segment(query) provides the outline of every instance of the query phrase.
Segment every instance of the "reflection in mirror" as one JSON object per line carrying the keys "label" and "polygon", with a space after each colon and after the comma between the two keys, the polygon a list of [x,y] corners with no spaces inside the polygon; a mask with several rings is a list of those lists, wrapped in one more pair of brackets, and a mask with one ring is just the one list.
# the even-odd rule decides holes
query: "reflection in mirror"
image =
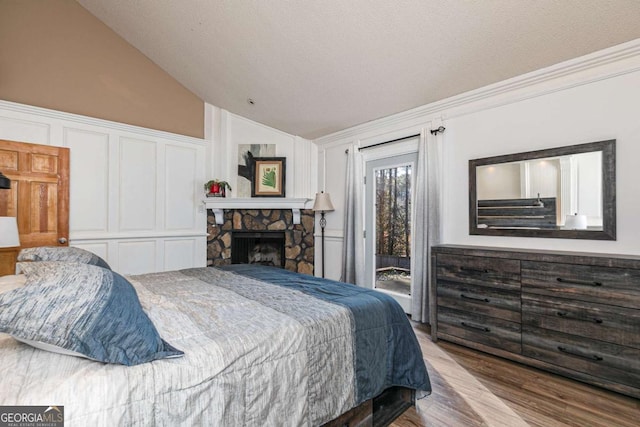
{"label": "reflection in mirror", "polygon": [[615,240],[615,140],[473,160],[469,161],[470,185],[470,234],[597,239]]}
{"label": "reflection in mirror", "polygon": [[478,227],[515,227],[584,229],[602,231],[603,227],[602,194],[602,151],[481,166],[477,167]]}

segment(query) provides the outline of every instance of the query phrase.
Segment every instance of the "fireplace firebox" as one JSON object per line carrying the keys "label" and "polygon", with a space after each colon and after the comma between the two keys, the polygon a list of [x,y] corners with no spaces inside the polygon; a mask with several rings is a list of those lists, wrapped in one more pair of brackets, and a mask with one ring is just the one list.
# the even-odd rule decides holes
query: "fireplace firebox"
{"label": "fireplace firebox", "polygon": [[[282,209],[229,209],[224,211],[224,221],[222,225],[217,224],[212,210],[207,210],[207,265],[216,267],[238,263],[249,262],[249,251],[253,252],[252,261],[256,262],[282,265],[286,270],[313,275],[314,259],[314,236],[315,212],[307,209],[301,211],[300,224],[294,224],[292,210]],[[241,238],[236,244],[232,242],[234,235]],[[254,240],[247,242],[240,242],[244,237]],[[239,246],[240,256],[233,247]],[[279,259],[273,259],[277,252]]]}
{"label": "fireplace firebox", "polygon": [[233,231],[231,241],[231,264],[258,264],[283,268],[285,264],[285,233],[281,231]]}

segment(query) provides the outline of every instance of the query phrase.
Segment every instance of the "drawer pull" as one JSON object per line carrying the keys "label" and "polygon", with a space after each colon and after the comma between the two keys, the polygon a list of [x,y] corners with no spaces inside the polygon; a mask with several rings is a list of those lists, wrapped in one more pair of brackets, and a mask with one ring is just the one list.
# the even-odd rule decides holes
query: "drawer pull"
{"label": "drawer pull", "polygon": [[484,274],[489,273],[489,271],[488,269],[484,269],[467,267],[460,267],[460,270],[463,271],[475,273],[479,273]]}
{"label": "drawer pull", "polygon": [[590,286],[598,287],[603,285],[602,282],[590,281],[586,280],[570,279],[565,279],[558,277],[556,280],[559,282],[563,283]]}
{"label": "drawer pull", "polygon": [[556,347],[559,351],[569,355],[578,357],[592,361],[594,361],[598,362],[603,360],[604,359],[600,356],[593,354],[584,354],[580,352],[574,350],[572,351],[564,347],[560,346]]}
{"label": "drawer pull", "polygon": [[483,298],[475,297],[468,296],[464,294],[460,294],[460,298],[474,301],[481,302],[489,303],[491,301],[487,298]]}
{"label": "drawer pull", "polygon": [[[604,320],[597,318],[583,318],[575,317],[575,319],[580,320],[586,320],[591,321],[598,324],[602,324]],[[555,314],[559,317],[568,318],[572,318],[570,317],[568,312],[559,311]]]}
{"label": "drawer pull", "polygon": [[490,329],[486,327],[477,325],[470,324],[466,322],[462,321],[461,324],[463,327],[476,330],[479,330],[483,332],[490,332]]}

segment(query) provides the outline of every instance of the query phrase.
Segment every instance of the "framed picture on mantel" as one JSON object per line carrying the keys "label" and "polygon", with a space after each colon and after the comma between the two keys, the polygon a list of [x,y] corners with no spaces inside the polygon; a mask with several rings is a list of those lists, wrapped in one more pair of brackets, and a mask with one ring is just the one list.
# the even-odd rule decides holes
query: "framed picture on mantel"
{"label": "framed picture on mantel", "polygon": [[252,197],[285,197],[285,187],[286,157],[255,157],[253,164]]}

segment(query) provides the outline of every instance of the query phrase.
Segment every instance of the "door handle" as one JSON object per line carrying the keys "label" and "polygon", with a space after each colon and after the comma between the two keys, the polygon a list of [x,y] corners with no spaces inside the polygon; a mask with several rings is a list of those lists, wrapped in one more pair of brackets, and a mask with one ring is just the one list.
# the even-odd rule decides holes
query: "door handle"
{"label": "door handle", "polygon": [[58,239],[58,243],[63,245],[67,243],[67,239],[65,237],[61,237]]}
{"label": "door handle", "polygon": [[573,279],[567,279],[560,277],[556,278],[557,281],[563,283],[580,285],[591,286],[599,287],[603,285],[603,283],[601,282],[585,280]]}
{"label": "door handle", "polygon": [[561,352],[574,356],[593,361],[598,362],[603,361],[603,357],[600,356],[596,354],[585,354],[577,350],[571,350],[567,348],[562,346],[558,346],[557,349]]}
{"label": "door handle", "polygon": [[481,302],[489,303],[491,301],[487,298],[473,297],[465,295],[466,294],[461,293],[460,296],[460,298],[470,300]]}

